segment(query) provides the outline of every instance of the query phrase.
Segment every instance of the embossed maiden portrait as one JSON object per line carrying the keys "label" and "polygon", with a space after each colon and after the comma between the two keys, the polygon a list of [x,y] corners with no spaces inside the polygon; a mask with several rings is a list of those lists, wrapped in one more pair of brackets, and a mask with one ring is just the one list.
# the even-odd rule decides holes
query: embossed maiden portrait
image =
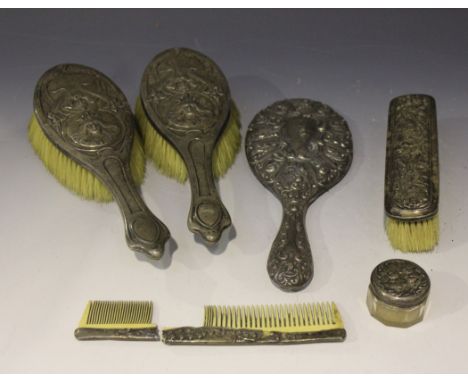
{"label": "embossed maiden portrait", "polygon": [[269,276],[275,285],[286,291],[296,291],[305,288],[312,279],[314,270],[312,257],[305,227],[305,216],[307,208],[322,194],[339,182],[346,175],[352,160],[352,140],[350,131],[345,120],[328,106],[319,102],[306,99],[290,99],[277,102],[258,113],[249,126],[246,138],[246,152],[248,161],[252,170],[261,183],[281,200],[283,208],[283,217],[280,229],[271,249],[267,264]]}
{"label": "embossed maiden portrait", "polygon": [[[146,206],[137,189],[131,173],[130,161],[136,137],[136,127],[132,112],[124,95],[118,87],[105,75],[91,68],[75,64],[65,64],[56,66],[46,72],[37,83],[34,99],[34,111],[40,130],[53,145],[61,153],[88,171],[96,179],[89,182],[102,182],[110,200],[114,198],[120,208],[124,221],[127,244],[133,250],[144,253],[152,258],[158,259],[163,255],[165,243],[169,237],[169,232],[163,223],[152,214]],[[144,173],[144,160],[140,170]],[[69,169],[63,170],[70,177]],[[79,174],[77,182],[84,178]]]}

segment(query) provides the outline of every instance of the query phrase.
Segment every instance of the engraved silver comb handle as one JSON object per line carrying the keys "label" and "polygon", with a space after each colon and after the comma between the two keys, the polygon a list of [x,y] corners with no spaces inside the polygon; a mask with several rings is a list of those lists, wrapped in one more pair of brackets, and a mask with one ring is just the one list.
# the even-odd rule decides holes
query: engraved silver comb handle
{"label": "engraved silver comb handle", "polygon": [[267,331],[251,329],[242,329],[195,327],[183,327],[172,329],[164,329],[162,332],[162,342],[169,345],[251,345],[274,344],[297,344],[335,342],[343,342],[346,337],[346,329],[333,329],[320,331],[300,332],[289,332]]}
{"label": "engraved silver comb handle", "polygon": [[281,289],[287,291],[298,291],[304,289],[312,280],[314,271],[312,255],[305,228],[305,216],[306,206],[286,205],[283,202],[283,216],[280,228],[272,246],[267,263],[267,270],[270,278],[275,285]]}
{"label": "engraved silver comb handle", "polygon": [[182,152],[188,171],[191,188],[192,197],[190,210],[188,218],[188,227],[190,231],[201,235],[206,242],[210,243],[217,243],[224,229],[231,225],[231,219],[227,210],[220,199],[214,180],[212,165],[212,154],[214,144],[208,140],[194,139],[186,146],[187,148]]}
{"label": "engraved silver comb handle", "polygon": [[154,259],[159,259],[163,256],[165,244],[170,236],[168,229],[147,207],[134,185],[130,176],[131,172],[128,164],[123,162],[117,157],[107,157],[102,164],[103,170],[101,174],[101,179],[111,191],[121,211],[124,222],[127,244],[132,250],[143,253]]}

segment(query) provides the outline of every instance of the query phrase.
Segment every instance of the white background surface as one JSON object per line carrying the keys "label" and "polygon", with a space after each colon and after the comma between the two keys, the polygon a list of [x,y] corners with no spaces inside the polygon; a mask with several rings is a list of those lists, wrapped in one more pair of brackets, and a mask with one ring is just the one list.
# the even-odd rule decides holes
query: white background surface
{"label": "white background surface", "polygon": [[[468,76],[466,12],[454,12],[287,12],[144,11],[140,12],[1,12],[0,17],[0,46],[5,55],[0,62],[0,206],[0,302],[0,371],[124,372],[208,372],[259,371],[270,372],[467,371],[468,329],[467,185],[468,97],[466,80]],[[224,70],[240,110],[244,130],[256,112],[274,101],[288,97],[306,97],[326,102],[346,118],[352,131],[355,151],[353,165],[344,180],[312,205],[307,216],[307,228],[315,263],[315,278],[306,290],[290,295],[272,286],[265,269],[267,256],[281,220],[281,204],[252,176],[242,148],[233,168],[219,183],[220,192],[235,226],[212,251],[194,240],[185,223],[190,200],[189,187],[162,176],[149,163],[142,193],[148,205],[170,229],[178,248],[160,263],[151,263],[127,249],[117,206],[83,201],[63,188],[49,175],[28,144],[25,128],[32,109],[32,93],[36,81],[47,68],[62,62],[76,62],[96,67],[113,78],[134,103],[142,70],[153,55],[170,46],[189,46],[210,55]],[[345,343],[280,347],[171,347],[158,343],[112,342],[79,342],[72,336],[88,299],[123,299],[155,301],[154,321],[161,326],[201,325],[204,304],[259,304],[337,301],[349,335]],[[432,93],[438,104],[441,193],[440,207],[441,241],[434,253],[422,255],[396,254],[388,244],[383,227],[383,186],[387,108],[392,96],[411,92]],[[408,330],[385,327],[368,314],[365,297],[371,271],[379,262],[396,256],[418,262],[428,273],[433,284],[426,320]]]}

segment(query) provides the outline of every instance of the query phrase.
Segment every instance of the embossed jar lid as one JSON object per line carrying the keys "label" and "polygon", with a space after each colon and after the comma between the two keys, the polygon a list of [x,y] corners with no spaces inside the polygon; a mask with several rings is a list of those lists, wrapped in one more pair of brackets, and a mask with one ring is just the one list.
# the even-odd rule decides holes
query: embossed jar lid
{"label": "embossed jar lid", "polygon": [[392,259],[383,262],[376,266],[371,275],[371,280],[369,288],[377,299],[387,304],[401,308],[409,308],[420,304],[426,301],[430,288],[430,279],[426,272],[419,266],[413,262],[401,259]]}

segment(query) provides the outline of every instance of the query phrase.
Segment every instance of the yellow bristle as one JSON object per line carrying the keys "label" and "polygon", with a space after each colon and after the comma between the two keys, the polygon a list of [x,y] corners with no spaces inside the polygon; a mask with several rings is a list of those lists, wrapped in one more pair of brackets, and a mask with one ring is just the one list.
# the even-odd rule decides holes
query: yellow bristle
{"label": "yellow bristle", "polygon": [[[28,132],[29,139],[36,153],[40,158],[50,173],[56,177],[59,182],[69,189],[86,199],[94,200],[100,202],[108,202],[113,200],[113,196],[108,189],[96,176],[64,154],[47,138],[34,115],[33,115],[29,123]],[[141,141],[137,131],[134,136],[130,162],[131,173],[137,185],[141,185],[144,179],[145,171],[145,158]]]}
{"label": "yellow bristle", "polygon": [[[152,125],[143,108],[140,98],[137,98],[135,113],[144,142],[145,151],[148,157],[151,158],[156,167],[164,174],[175,179],[183,184],[187,179],[187,168],[182,158],[173,145],[160,135]],[[226,173],[233,163],[240,148],[241,142],[239,112],[233,103],[229,119],[215,147],[213,154],[213,170],[215,177],[219,178]]]}
{"label": "yellow bristle", "polygon": [[418,221],[407,221],[386,217],[385,225],[389,240],[394,249],[404,252],[425,252],[433,250],[438,243],[439,237],[439,220],[438,215],[436,215],[429,219]]}
{"label": "yellow bristle", "polygon": [[220,327],[234,329],[248,329],[270,331],[289,332],[310,332],[344,328],[344,325],[335,303],[319,303],[315,304],[289,305],[224,307],[226,306],[205,306],[204,327]]}
{"label": "yellow bristle", "polygon": [[152,320],[153,306],[152,302],[146,301],[89,301],[86,307],[79,324],[79,328],[110,329],[129,329],[152,328],[156,325],[151,323]]}

